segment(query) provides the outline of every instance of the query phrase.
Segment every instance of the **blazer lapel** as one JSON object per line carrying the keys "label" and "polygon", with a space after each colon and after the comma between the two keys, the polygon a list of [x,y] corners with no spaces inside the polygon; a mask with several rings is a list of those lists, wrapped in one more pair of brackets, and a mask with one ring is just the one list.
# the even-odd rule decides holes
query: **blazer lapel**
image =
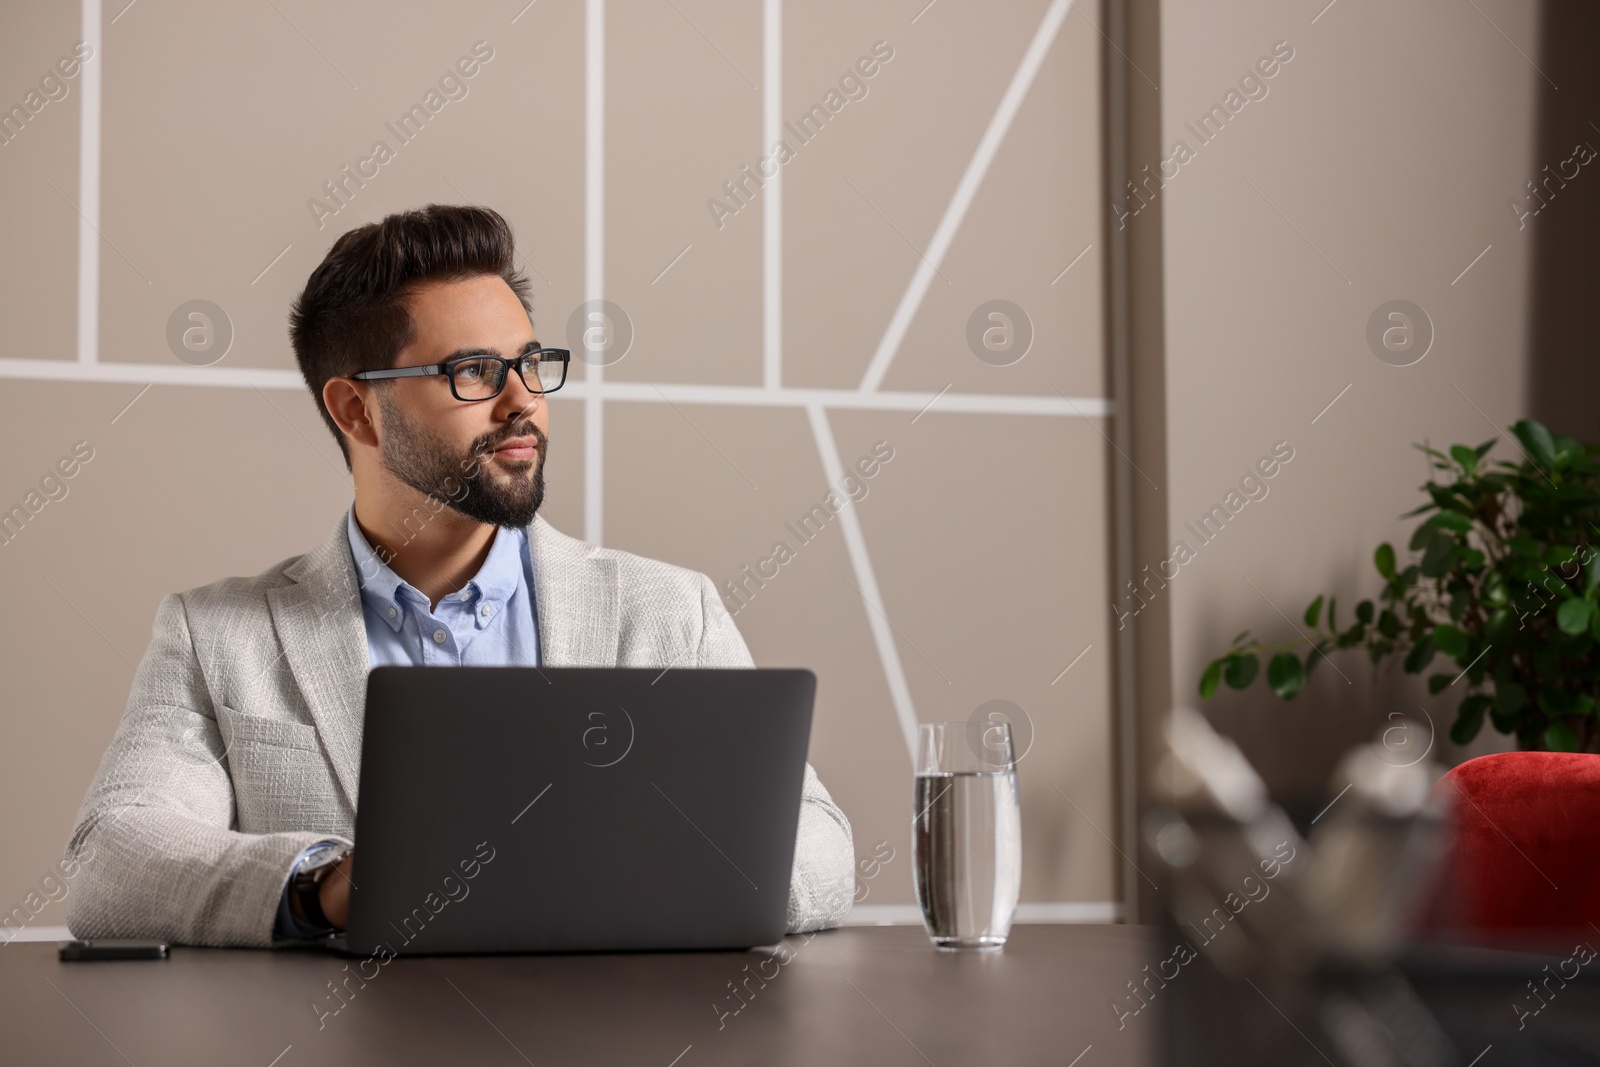
{"label": "blazer lapel", "polygon": [[560,533],[539,515],[528,528],[541,666],[614,666],[618,664],[620,626],[617,560],[601,556],[601,548]]}
{"label": "blazer lapel", "polygon": [[339,782],[353,811],[356,803],[369,654],[354,566],[347,539],[346,517],[342,515],[334,532],[321,546],[301,557],[283,573],[295,583],[269,591],[268,599],[280,646],[305,700]]}

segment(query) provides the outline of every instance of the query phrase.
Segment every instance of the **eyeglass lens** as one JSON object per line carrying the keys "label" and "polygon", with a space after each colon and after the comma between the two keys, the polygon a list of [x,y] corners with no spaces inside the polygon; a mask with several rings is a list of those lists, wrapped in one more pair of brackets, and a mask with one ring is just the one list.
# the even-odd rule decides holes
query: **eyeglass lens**
{"label": "eyeglass lens", "polygon": [[[501,392],[509,366],[497,358],[485,357],[466,360],[453,366],[452,379],[457,394],[464,399],[487,399]],[[523,357],[524,380],[529,377],[527,370],[535,370],[537,377],[526,383],[541,392],[557,388],[563,383],[565,365],[559,360],[543,360],[534,355]]]}

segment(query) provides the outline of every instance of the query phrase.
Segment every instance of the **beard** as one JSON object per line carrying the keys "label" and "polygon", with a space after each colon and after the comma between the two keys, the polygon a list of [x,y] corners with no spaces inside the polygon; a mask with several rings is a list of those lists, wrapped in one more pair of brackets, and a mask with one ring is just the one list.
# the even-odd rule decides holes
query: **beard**
{"label": "beard", "polygon": [[[465,517],[497,527],[520,528],[530,525],[544,499],[543,469],[548,439],[531,421],[516,422],[474,440],[464,456],[453,455],[449,444],[428,428],[409,420],[387,394],[379,393],[384,433],[380,448],[381,461],[389,471],[412,489],[438,500]],[[500,463],[511,477],[497,481],[489,469],[491,451],[506,441],[519,437],[532,437],[538,445],[535,459]]]}

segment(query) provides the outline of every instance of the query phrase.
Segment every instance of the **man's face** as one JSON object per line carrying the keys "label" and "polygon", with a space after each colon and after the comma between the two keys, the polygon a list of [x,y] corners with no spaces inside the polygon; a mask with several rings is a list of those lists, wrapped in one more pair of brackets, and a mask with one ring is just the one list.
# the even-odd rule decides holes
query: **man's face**
{"label": "man's face", "polygon": [[[393,475],[417,491],[443,501],[458,512],[477,521],[498,526],[521,527],[531,522],[543,499],[548,417],[545,403],[511,371],[502,392],[492,399],[464,402],[456,399],[444,375],[395,379],[376,383],[380,417],[380,460]],[[395,367],[437,364],[465,354],[493,354],[512,359],[536,338],[528,317],[514,293],[499,276],[487,275],[454,282],[428,283],[410,295],[407,304],[416,327],[416,339],[397,356]]]}

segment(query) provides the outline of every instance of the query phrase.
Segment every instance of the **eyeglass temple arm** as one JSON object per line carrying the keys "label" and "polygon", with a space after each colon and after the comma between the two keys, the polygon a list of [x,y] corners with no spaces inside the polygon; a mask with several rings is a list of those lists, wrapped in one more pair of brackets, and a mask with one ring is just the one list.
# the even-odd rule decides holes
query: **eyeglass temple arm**
{"label": "eyeglass temple arm", "polygon": [[415,367],[359,372],[350,377],[361,380],[437,375],[445,373],[442,365],[432,365]]}

